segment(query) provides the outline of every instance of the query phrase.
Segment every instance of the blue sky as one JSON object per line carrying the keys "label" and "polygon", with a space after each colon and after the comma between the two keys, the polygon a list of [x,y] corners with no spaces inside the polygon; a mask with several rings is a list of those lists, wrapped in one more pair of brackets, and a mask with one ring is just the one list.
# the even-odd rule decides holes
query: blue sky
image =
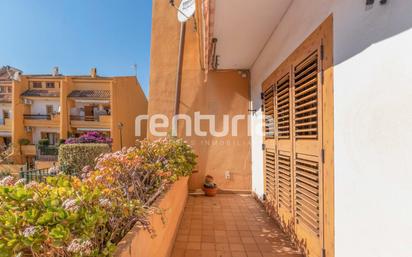
{"label": "blue sky", "polygon": [[150,56],[151,0],[0,0],[0,22],[1,26],[0,49],[0,65],[10,65],[20,69],[26,74],[45,73],[50,73],[54,66],[58,66],[62,74],[69,75],[79,75],[88,74],[91,67],[97,67],[98,75],[135,75],[133,65],[137,64],[137,76],[147,96],[148,94]]}

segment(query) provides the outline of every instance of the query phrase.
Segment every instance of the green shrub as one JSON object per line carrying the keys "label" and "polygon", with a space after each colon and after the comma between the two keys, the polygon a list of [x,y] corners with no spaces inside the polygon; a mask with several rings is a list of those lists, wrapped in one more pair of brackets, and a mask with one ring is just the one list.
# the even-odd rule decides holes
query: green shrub
{"label": "green shrub", "polygon": [[29,145],[30,144],[30,140],[25,138],[23,138],[19,140],[19,144],[22,145]]}
{"label": "green shrub", "polygon": [[38,145],[41,146],[48,146],[50,143],[48,139],[41,139],[38,141]]}
{"label": "green shrub", "polygon": [[102,154],[107,153],[111,151],[110,146],[106,144],[64,144],[59,146],[59,150],[58,159],[60,165],[63,171],[68,171],[72,174],[76,174],[80,172],[84,167],[89,166],[94,167],[96,163],[96,158]]}
{"label": "green shrub", "polygon": [[[147,215],[163,212],[157,208],[151,206],[155,199],[168,188],[168,186],[180,177],[190,175],[195,163],[196,156],[190,147],[182,139],[166,138],[152,142],[147,140],[140,142],[139,146],[112,153],[107,153],[100,156],[94,170],[83,169],[83,179],[60,175],[48,178],[46,183],[31,182],[23,186],[24,180],[16,181],[11,175],[0,180],[0,257],[16,256],[101,257],[112,256],[117,244],[135,224],[154,233]],[[60,145],[59,161],[65,165],[75,165],[79,171],[86,164],[93,166],[95,157],[110,150],[109,146],[101,144]],[[85,164],[80,162],[90,162]]]}
{"label": "green shrub", "polygon": [[182,176],[186,176],[190,175],[196,163],[196,156],[190,146],[180,139],[168,137],[154,141],[144,140],[139,142],[138,147],[134,147],[113,153],[107,153],[98,158],[95,171],[90,172],[84,176],[91,185],[96,184],[104,184],[109,187],[118,188],[122,188],[122,192],[126,192],[124,197],[139,200],[147,206],[150,206],[156,199],[168,186]]}
{"label": "green shrub", "polygon": [[110,190],[100,185],[88,186],[75,177],[58,176],[47,178],[47,183],[32,183],[25,186],[21,183],[12,181],[11,177],[3,179],[0,189],[0,200],[1,204],[0,213],[0,257],[19,256],[69,256],[78,257],[111,256],[116,245],[132,226],[137,222],[147,223],[146,212],[141,203],[135,200],[126,200],[116,189]]}

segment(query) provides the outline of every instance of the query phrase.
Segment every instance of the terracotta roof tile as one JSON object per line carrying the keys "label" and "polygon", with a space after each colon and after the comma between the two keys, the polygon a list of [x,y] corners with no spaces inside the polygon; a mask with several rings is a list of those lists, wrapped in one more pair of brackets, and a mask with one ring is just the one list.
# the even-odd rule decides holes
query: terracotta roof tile
{"label": "terracotta roof tile", "polygon": [[11,103],[12,101],[12,95],[10,94],[0,94],[0,103]]}
{"label": "terracotta roof tile", "polygon": [[29,89],[31,90],[27,90],[21,94],[21,96],[30,97],[58,97],[60,96],[60,92],[58,91],[40,90],[37,90]]}
{"label": "terracotta roof tile", "polygon": [[85,98],[104,99],[109,99],[110,97],[110,91],[108,90],[75,90],[71,92],[68,97],[75,98]]}

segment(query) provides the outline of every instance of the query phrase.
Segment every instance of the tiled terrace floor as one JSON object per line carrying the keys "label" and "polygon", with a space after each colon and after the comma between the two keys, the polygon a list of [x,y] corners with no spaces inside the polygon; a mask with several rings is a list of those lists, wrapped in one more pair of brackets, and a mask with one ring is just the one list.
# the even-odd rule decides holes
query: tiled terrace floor
{"label": "tiled terrace floor", "polygon": [[221,194],[214,197],[194,196],[190,196],[186,207],[176,240],[173,252],[172,257],[283,257],[300,257],[302,256],[292,245],[286,236],[277,225],[265,212],[261,205],[249,195]]}

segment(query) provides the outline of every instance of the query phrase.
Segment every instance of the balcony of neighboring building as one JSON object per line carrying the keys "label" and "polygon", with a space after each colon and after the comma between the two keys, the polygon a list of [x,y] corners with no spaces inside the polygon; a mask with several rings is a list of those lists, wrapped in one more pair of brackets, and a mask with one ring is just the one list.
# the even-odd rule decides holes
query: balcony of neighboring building
{"label": "balcony of neighboring building", "polygon": [[24,127],[60,127],[60,93],[55,88],[51,88],[52,85],[48,85],[49,89],[42,88],[38,89],[39,85],[33,84],[31,89],[27,90],[21,95],[23,102],[26,106],[26,112],[24,115]]}
{"label": "balcony of neighboring building", "polygon": [[110,90],[74,90],[68,95],[71,101],[70,116],[70,125],[73,129],[80,130],[105,130],[109,131],[111,126],[112,119],[111,115],[110,94]]}
{"label": "balcony of neighboring building", "polygon": [[11,104],[12,100],[12,86],[10,85],[0,84],[0,103],[3,104]]}
{"label": "balcony of neighboring building", "polygon": [[39,114],[24,114],[24,126],[27,127],[59,127],[60,123],[60,114],[56,113],[44,114],[37,113]]}
{"label": "balcony of neighboring building", "polygon": [[0,119],[0,132],[8,132],[10,133],[12,129],[12,119],[8,117],[7,118],[3,117],[1,118]]}

